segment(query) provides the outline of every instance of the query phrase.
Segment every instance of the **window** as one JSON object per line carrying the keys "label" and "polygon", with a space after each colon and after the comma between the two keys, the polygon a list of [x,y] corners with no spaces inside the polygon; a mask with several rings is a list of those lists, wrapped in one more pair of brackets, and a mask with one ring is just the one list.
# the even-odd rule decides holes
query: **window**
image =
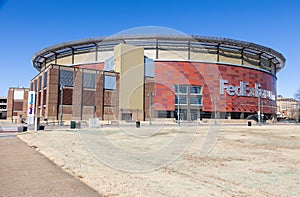
{"label": "window", "polygon": [[200,86],[190,86],[190,94],[201,94],[202,87]]}
{"label": "window", "polygon": [[73,71],[64,70],[60,70],[59,75],[59,79],[60,85],[71,87],[73,87],[73,75],[74,77]]}
{"label": "window", "polygon": [[39,79],[39,90],[41,90],[42,86],[42,76],[40,76]]}
{"label": "window", "polygon": [[47,70],[44,74],[44,87],[47,87],[47,80],[48,74]]}
{"label": "window", "polygon": [[33,89],[33,91],[37,91],[37,80],[34,80]]}
{"label": "window", "polygon": [[174,116],[173,112],[171,111],[160,111],[160,110],[156,112],[157,114],[157,118],[173,118]]}
{"label": "window", "polygon": [[15,90],[14,93],[14,100],[23,100],[24,98],[24,91],[22,90]]}
{"label": "window", "polygon": [[115,90],[116,88],[116,77],[114,76],[104,76],[104,89],[106,89]]}
{"label": "window", "polygon": [[95,89],[96,75],[92,73],[83,73],[83,87],[86,88],[90,88]]}
{"label": "window", "polygon": [[[187,103],[187,96],[179,96],[179,104],[182,105],[186,105]],[[178,105],[178,96],[175,96],[175,105]]]}
{"label": "window", "polygon": [[175,85],[175,93],[178,93],[187,94],[187,86],[185,85]]}
{"label": "window", "polygon": [[202,105],[202,96],[191,96],[190,99],[190,104],[193,105]]}
{"label": "window", "polygon": [[153,59],[151,59],[146,57],[144,58],[145,72],[145,76],[154,77],[154,64]]}

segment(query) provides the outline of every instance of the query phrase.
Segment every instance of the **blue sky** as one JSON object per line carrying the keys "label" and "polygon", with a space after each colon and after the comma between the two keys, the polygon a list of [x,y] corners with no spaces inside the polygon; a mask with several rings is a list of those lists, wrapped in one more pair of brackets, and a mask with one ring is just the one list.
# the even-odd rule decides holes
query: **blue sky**
{"label": "blue sky", "polygon": [[278,93],[288,97],[293,97],[300,84],[299,48],[300,44],[300,0],[235,0],[179,1],[175,0],[171,1],[156,0],[146,1],[133,0],[129,1],[73,0],[0,0],[0,64],[1,68],[0,83],[0,96],[6,96],[8,88],[21,86],[28,87],[31,79],[38,73],[31,65],[31,59],[34,53],[46,47],[63,42],[68,41],[101,36],[108,36],[130,28],[145,26],[160,26],[172,28],[188,34],[207,36],[223,37],[253,42],[259,44],[270,47],[282,53],[287,58],[286,67],[278,73]]}

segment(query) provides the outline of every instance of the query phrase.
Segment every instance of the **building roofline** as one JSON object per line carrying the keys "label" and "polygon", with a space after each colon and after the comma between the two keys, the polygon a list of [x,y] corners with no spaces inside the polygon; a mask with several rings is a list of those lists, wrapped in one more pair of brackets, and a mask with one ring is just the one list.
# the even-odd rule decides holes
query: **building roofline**
{"label": "building roofline", "polygon": [[174,41],[175,45],[177,41],[185,41],[188,43],[193,42],[197,43],[210,45],[215,46],[224,46],[231,47],[237,50],[249,50],[249,51],[260,55],[264,54],[268,56],[271,60],[276,59],[276,70],[277,72],[284,67],[286,60],[284,56],[279,52],[271,48],[250,42],[243,41],[225,38],[212,37],[192,35],[166,34],[119,34],[111,36],[103,37],[98,37],[79,40],[65,42],[48,47],[39,51],[33,55],[32,60],[33,66],[38,70],[42,69],[39,64],[41,59],[45,59],[50,54],[54,55],[59,53],[59,51],[64,50],[69,51],[82,47],[90,47],[101,46],[101,44],[106,44],[111,43],[112,46],[121,43],[125,43],[129,40],[140,40],[142,44],[143,40],[146,40]]}

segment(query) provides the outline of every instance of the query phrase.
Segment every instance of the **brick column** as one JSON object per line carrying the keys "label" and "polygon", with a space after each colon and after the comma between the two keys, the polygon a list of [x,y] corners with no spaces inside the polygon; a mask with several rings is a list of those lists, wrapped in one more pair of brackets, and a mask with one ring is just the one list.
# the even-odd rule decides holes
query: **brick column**
{"label": "brick column", "polygon": [[101,73],[96,75],[96,88],[95,99],[96,113],[96,117],[100,119],[101,120],[103,120],[103,93],[104,75]]}
{"label": "brick column", "polygon": [[12,119],[13,117],[13,96],[14,94],[12,89],[10,89],[8,90],[7,105],[7,120]]}
{"label": "brick column", "polygon": [[48,71],[47,93],[46,98],[46,113],[45,113],[48,118],[49,121],[56,120],[57,120],[58,114],[58,98],[59,94],[58,90],[59,76],[59,69],[57,68],[49,68]]}
{"label": "brick column", "polygon": [[28,90],[24,90],[23,105],[23,107],[22,118],[25,119],[27,118],[28,102]]}
{"label": "brick column", "polygon": [[72,108],[72,119],[77,120],[81,120],[82,116],[82,96],[83,90],[82,85],[83,75],[83,71],[82,73],[79,69],[74,71],[74,82],[73,91]]}

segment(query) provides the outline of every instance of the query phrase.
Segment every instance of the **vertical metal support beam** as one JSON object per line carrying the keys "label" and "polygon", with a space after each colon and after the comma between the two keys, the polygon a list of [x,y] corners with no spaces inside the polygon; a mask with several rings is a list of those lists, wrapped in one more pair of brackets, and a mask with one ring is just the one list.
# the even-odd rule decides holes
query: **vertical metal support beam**
{"label": "vertical metal support beam", "polygon": [[74,64],[74,48],[70,48],[72,49],[72,64]]}
{"label": "vertical metal support beam", "polygon": [[241,50],[241,64],[244,65],[244,46]]}
{"label": "vertical metal support beam", "polygon": [[158,59],[158,38],[156,41],[156,59]]}
{"label": "vertical metal support beam", "polygon": [[44,70],[46,69],[46,63],[47,59],[45,59]]}
{"label": "vertical metal support beam", "polygon": [[261,57],[262,53],[258,54],[259,56],[259,65],[258,65],[260,69],[262,66],[262,60],[261,62],[262,58]]}
{"label": "vertical metal support beam", "polygon": [[56,52],[54,56],[55,58],[55,64],[57,64],[57,54]]}
{"label": "vertical metal support beam", "polygon": [[189,40],[188,45],[188,60],[190,60],[190,48],[191,42]]}
{"label": "vertical metal support beam", "polygon": [[94,45],[95,43],[95,60],[97,63],[98,59],[98,46],[95,42]]}
{"label": "vertical metal support beam", "polygon": [[218,44],[217,47],[217,62],[219,62],[219,58],[220,48],[220,44]]}

